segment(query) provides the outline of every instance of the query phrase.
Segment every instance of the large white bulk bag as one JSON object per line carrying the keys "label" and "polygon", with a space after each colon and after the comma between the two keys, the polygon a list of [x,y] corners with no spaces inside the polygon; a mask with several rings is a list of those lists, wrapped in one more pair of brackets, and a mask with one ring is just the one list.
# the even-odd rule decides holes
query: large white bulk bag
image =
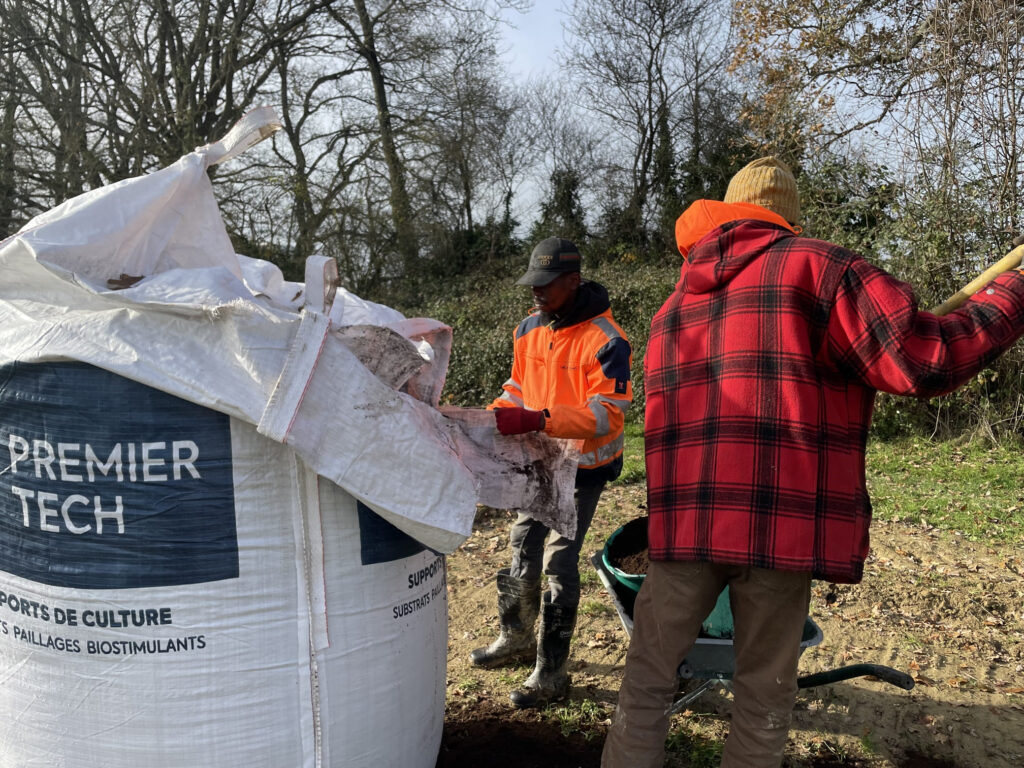
{"label": "large white bulk bag", "polygon": [[289,448],[259,436],[253,426],[80,362],[7,364],[0,368],[0,436],[6,469],[0,495],[0,762],[4,768],[113,768],[209,766],[434,766],[439,744],[444,708],[446,635],[445,560],[395,528],[333,484],[318,478]]}

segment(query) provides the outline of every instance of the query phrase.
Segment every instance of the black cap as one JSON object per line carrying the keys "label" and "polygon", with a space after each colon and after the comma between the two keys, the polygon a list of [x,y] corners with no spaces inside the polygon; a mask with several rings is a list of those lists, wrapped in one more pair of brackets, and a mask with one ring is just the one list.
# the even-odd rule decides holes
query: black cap
{"label": "black cap", "polygon": [[538,287],[545,286],[561,275],[573,272],[579,272],[581,259],[578,249],[574,243],[568,240],[556,237],[551,237],[543,240],[535,247],[531,255],[527,272],[515,282],[519,285],[526,285]]}

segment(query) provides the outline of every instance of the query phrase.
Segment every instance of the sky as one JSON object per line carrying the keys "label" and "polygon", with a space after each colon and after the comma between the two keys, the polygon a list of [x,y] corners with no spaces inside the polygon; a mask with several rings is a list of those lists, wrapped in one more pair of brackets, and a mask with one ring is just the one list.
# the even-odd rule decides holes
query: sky
{"label": "sky", "polygon": [[509,51],[504,55],[511,71],[518,77],[526,78],[532,75],[553,71],[557,68],[553,53],[562,45],[562,22],[565,16],[558,10],[562,5],[554,0],[534,0],[533,6],[529,12],[522,14],[507,10],[503,16],[518,28],[506,27],[504,34]]}

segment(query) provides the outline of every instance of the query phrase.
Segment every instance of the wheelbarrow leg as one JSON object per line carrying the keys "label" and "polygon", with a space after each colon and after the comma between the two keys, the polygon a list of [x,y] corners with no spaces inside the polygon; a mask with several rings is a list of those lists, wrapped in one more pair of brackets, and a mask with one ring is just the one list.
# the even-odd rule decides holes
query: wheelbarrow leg
{"label": "wheelbarrow leg", "polygon": [[685,694],[675,701],[669,711],[671,715],[681,711],[700,697],[705,693],[718,685],[722,684],[727,685],[727,681],[717,678],[713,678],[704,681],[698,686]]}

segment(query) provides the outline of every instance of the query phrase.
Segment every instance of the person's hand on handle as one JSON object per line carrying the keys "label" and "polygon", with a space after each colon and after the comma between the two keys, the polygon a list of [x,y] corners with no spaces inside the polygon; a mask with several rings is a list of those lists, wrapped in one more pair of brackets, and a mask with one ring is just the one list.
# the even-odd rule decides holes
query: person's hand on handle
{"label": "person's hand on handle", "polygon": [[545,417],[543,412],[517,407],[494,408],[497,430],[504,435],[514,435],[543,430],[545,425]]}

